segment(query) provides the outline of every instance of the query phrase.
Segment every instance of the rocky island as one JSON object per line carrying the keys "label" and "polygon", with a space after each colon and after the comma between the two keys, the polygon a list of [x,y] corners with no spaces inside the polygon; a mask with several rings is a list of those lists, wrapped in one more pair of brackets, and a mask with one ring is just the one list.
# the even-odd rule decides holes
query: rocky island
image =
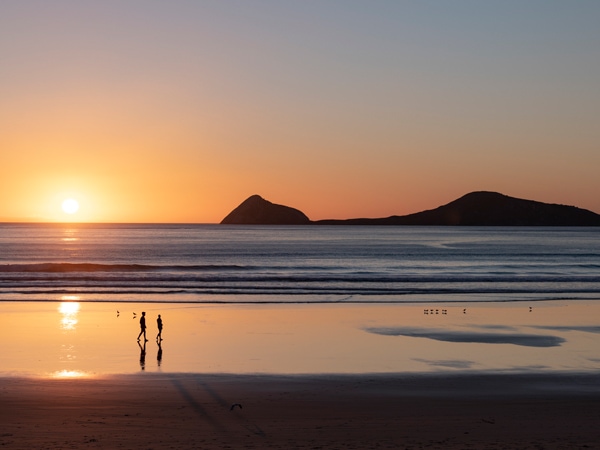
{"label": "rocky island", "polygon": [[470,193],[445,205],[429,210],[402,216],[392,216],[384,218],[333,219],[312,221],[302,212],[290,207],[274,204],[257,195],[251,196],[224,218],[221,224],[266,225],[405,225],[454,226],[600,226],[600,215],[588,210],[572,206],[552,204],[516,198],[493,192],[479,191]]}
{"label": "rocky island", "polygon": [[311,223],[310,219],[303,213],[296,209],[289,207],[272,203],[264,199],[258,195],[252,195],[243,202],[222,220],[220,224],[285,225],[303,225]]}

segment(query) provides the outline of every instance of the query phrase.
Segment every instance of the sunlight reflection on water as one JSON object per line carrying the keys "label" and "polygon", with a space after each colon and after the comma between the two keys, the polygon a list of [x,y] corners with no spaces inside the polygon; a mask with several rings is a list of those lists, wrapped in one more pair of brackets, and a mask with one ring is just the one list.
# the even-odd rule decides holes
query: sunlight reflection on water
{"label": "sunlight reflection on water", "polygon": [[77,315],[80,309],[80,304],[72,300],[77,300],[80,298],[76,296],[63,296],[63,300],[68,300],[60,303],[58,310],[62,315],[61,322],[61,328],[64,330],[75,330],[75,327],[78,322]]}
{"label": "sunlight reflection on water", "polygon": [[79,237],[77,236],[78,232],[78,230],[74,228],[67,228],[69,229],[65,229],[63,233],[63,237],[60,239],[64,242],[71,242],[78,241]]}

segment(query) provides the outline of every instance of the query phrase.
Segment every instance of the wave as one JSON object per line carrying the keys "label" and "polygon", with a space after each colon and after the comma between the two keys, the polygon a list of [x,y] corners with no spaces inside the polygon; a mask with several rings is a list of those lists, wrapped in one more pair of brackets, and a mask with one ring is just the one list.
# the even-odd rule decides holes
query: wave
{"label": "wave", "polygon": [[0,273],[7,272],[13,273],[17,272],[30,273],[34,272],[47,273],[86,272],[146,272],[166,270],[187,271],[218,270],[246,270],[246,267],[237,265],[164,265],[124,264],[75,263],[35,263],[33,264],[6,264],[0,265]]}
{"label": "wave", "polygon": [[0,265],[0,301],[6,296],[73,295],[92,295],[179,296],[237,296],[250,295],[271,296],[336,295],[398,298],[417,295],[440,296],[454,295],[477,296],[564,295],[600,295],[600,273],[588,269],[540,266],[513,268],[510,264],[484,268],[473,266],[463,270],[446,267],[441,270],[437,267],[426,269],[421,266],[407,269],[382,266],[365,270],[357,266],[306,264],[259,265],[254,262],[247,265],[227,264],[119,264],[46,262],[42,263],[8,264]]}
{"label": "wave", "polygon": [[381,296],[434,295],[461,294],[475,295],[500,294],[600,294],[600,287],[577,288],[571,287],[539,287],[532,289],[521,286],[510,287],[475,287],[461,286],[451,287],[447,286],[438,288],[430,287],[390,287],[340,286],[294,286],[252,285],[194,286],[183,287],[166,285],[147,287],[133,285],[127,286],[98,285],[92,286],[59,285],[57,286],[23,287],[14,287],[2,290],[2,294],[18,294],[22,295],[41,294],[71,294],[75,295],[86,294],[159,294],[230,295],[241,295],[245,294],[258,295],[304,295],[308,294],[327,295],[358,295]]}
{"label": "wave", "polygon": [[600,285],[600,276],[595,275],[566,275],[540,276],[532,274],[518,278],[512,275],[499,276],[495,277],[470,275],[442,276],[413,276],[374,274],[370,276],[356,276],[352,274],[300,274],[296,275],[278,274],[257,274],[231,275],[210,273],[202,274],[195,273],[185,274],[149,274],[141,275],[134,272],[129,276],[122,272],[106,275],[99,271],[93,274],[86,272],[80,273],[51,271],[44,275],[40,273],[32,275],[27,272],[23,274],[0,274],[0,286],[5,287],[30,285],[85,284],[93,284],[118,286],[158,284],[190,287],[200,284],[255,284],[259,283],[283,285],[328,285],[332,284],[355,285],[426,285],[430,286],[443,285],[495,285],[518,285],[525,286],[535,284],[551,285],[570,284]]}

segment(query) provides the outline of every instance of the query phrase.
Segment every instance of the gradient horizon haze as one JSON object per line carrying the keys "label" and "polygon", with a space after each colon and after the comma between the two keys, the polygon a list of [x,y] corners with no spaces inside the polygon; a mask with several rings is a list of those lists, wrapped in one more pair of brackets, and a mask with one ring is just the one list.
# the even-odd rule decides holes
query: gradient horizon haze
{"label": "gradient horizon haze", "polygon": [[[216,223],[251,194],[300,209],[312,219],[398,216],[437,207],[472,191],[486,190],[543,202],[573,205],[600,213],[599,151],[600,59],[600,3],[595,1],[372,1],[145,1],[5,0],[0,5],[0,221],[149,222]],[[64,214],[60,204],[70,197],[81,206],[76,214]]]}

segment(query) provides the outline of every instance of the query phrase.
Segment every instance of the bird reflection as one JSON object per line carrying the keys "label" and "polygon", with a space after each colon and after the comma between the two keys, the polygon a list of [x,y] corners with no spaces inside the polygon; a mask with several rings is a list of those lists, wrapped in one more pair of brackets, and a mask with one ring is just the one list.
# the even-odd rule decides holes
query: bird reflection
{"label": "bird reflection", "polygon": [[140,367],[143,372],[145,369],[146,346],[146,342],[144,340],[143,344],[139,341],[138,340],[138,344],[140,348]]}

